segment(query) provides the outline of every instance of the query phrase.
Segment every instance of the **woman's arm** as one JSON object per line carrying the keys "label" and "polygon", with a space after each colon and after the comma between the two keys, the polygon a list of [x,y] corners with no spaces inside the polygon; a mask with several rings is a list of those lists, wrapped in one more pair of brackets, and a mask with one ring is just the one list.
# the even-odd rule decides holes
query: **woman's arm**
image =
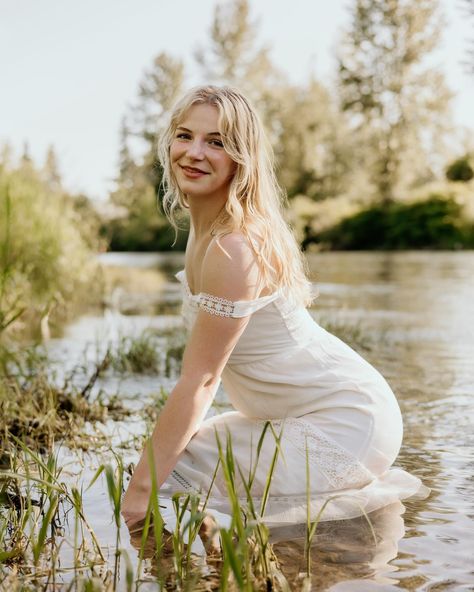
{"label": "woman's arm", "polygon": [[[184,353],[180,378],[170,394],[161,412],[149,441],[152,447],[157,487],[161,486],[166,479],[207,413],[219,385],[221,373],[240,336],[246,327],[250,317],[237,318],[223,317],[199,310]],[[200,291],[234,301],[252,299],[257,296],[258,267],[253,252],[242,235],[232,233],[219,240],[225,253],[214,240],[210,245],[204,259]],[[151,487],[151,473],[148,461],[148,454],[145,448],[136,467],[122,504],[122,512],[128,525],[143,517],[146,511]]]}

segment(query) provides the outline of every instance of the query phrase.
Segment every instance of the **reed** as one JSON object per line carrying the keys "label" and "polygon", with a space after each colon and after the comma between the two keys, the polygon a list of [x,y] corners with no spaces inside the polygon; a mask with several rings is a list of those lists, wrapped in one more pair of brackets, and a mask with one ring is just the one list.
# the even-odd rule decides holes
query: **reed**
{"label": "reed", "polygon": [[[244,473],[234,457],[231,434],[227,433],[225,441],[215,432],[219,458],[209,490],[204,495],[176,493],[172,499],[176,522],[173,532],[168,532],[161,514],[159,492],[152,472],[152,489],[150,501],[142,527],[137,568],[135,572],[130,558],[121,546],[120,534],[121,520],[121,499],[125,472],[122,457],[112,450],[113,462],[99,465],[87,488],[103,476],[110,502],[115,532],[115,548],[113,563],[109,568],[84,514],[82,490],[65,485],[58,457],[51,453],[44,458],[19,440],[13,439],[18,451],[8,471],[3,471],[1,478],[0,542],[3,550],[0,555],[0,573],[8,576],[10,567],[14,565],[24,584],[30,582],[38,589],[62,580],[70,569],[69,590],[111,590],[122,589],[138,591],[145,575],[143,570],[147,544],[153,542],[153,580],[160,589],[179,590],[202,590],[204,585],[201,581],[204,576],[208,590],[270,590],[311,589],[311,563],[309,550],[324,508],[313,519],[308,510],[305,548],[306,578],[290,585],[282,572],[269,540],[269,530],[262,520],[269,497],[271,479],[280,456],[284,425],[278,434],[270,421],[265,423],[256,445],[256,457],[248,473]],[[217,527],[221,545],[221,555],[213,558],[205,577],[202,565],[191,551],[212,500],[212,488],[220,469],[232,512],[230,527]],[[60,528],[66,506],[74,510],[73,553],[72,566],[58,565],[63,535]],[[255,476],[265,438],[274,438],[275,450],[262,493],[257,498],[252,494]],[[310,499],[310,468],[307,454],[307,486],[308,508]],[[85,543],[87,535],[95,542],[92,557]],[[152,450],[149,446],[150,466],[154,466]],[[239,493],[243,487],[246,503]],[[95,568],[101,564],[104,568],[99,573]]]}
{"label": "reed", "polygon": [[123,466],[120,458],[115,454],[117,465],[117,470],[115,471],[111,465],[107,464],[105,467],[105,473],[108,493],[112,506],[116,532],[114,562],[113,583],[115,589],[116,587],[119,573],[120,557],[120,538],[121,516],[121,499],[123,487]]}
{"label": "reed", "polygon": [[[61,543],[57,544],[57,539],[61,539],[60,521],[59,514],[66,507],[72,507],[91,540],[97,564],[105,562],[101,547],[83,511],[81,497],[77,489],[69,488],[62,478],[62,470],[55,455],[49,454],[45,460],[16,437],[11,436],[17,448],[11,459],[10,470],[0,472],[2,495],[1,513],[2,519],[1,533],[4,550],[1,556],[1,565],[15,565],[18,573],[25,577],[31,577],[38,582],[43,581],[45,577],[55,579],[58,554]],[[75,527],[75,540],[80,530]],[[75,559],[74,571],[78,567]],[[90,561],[86,560],[85,565],[90,565]]]}
{"label": "reed", "polygon": [[[279,567],[277,559],[269,542],[269,530],[262,521],[269,495],[271,482],[278,457],[281,451],[280,445],[283,430],[277,435],[271,422],[267,421],[264,425],[257,444],[257,453],[254,466],[250,468],[248,477],[246,477],[236,461],[233,454],[231,433],[227,432],[225,450],[217,431],[215,431],[216,443],[232,516],[230,529],[219,529],[222,543],[222,562],[220,586],[222,590],[228,589],[228,579],[231,574],[239,590],[268,589],[287,589],[288,584]],[[252,487],[262,448],[264,438],[269,430],[275,440],[275,449],[267,475],[258,513],[252,495]],[[246,495],[246,505],[242,505],[238,493],[236,469]]]}

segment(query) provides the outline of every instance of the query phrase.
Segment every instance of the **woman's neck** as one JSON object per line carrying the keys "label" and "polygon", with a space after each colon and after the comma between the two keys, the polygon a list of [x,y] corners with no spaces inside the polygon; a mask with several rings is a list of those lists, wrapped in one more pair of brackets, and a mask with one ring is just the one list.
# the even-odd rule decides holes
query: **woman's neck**
{"label": "woman's neck", "polygon": [[196,241],[199,241],[211,234],[212,225],[223,211],[225,205],[225,201],[219,200],[207,200],[204,198],[188,198],[191,221],[192,232]]}

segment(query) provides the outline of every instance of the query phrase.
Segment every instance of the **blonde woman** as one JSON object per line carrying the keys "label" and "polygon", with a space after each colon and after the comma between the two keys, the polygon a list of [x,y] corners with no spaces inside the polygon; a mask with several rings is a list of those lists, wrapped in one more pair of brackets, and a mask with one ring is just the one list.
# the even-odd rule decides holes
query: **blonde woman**
{"label": "blonde woman", "polygon": [[[192,89],[177,103],[161,141],[160,152],[166,190],[163,206],[174,225],[177,210],[190,209],[190,233],[185,256],[185,268],[177,273],[183,292],[183,319],[189,333],[180,376],[161,412],[149,442],[155,462],[150,468],[145,450],[135,469],[123,501],[123,514],[129,527],[144,516],[150,498],[152,469],[162,493],[211,491],[207,508],[229,512],[227,490],[221,467],[211,483],[219,458],[217,437],[225,450],[229,434],[235,463],[235,486],[243,504],[247,498],[243,481],[252,473],[251,493],[258,510],[276,449],[276,439],[281,437],[263,520],[272,525],[306,521],[306,485],[311,493],[310,510],[313,519],[330,497],[321,519],[349,518],[413,495],[422,487],[419,479],[398,468],[390,468],[398,454],[402,439],[402,419],[396,398],[381,374],[347,345],[318,325],[306,310],[312,299],[303,256],[284,218],[282,195],[274,176],[271,152],[255,109],[236,88],[207,86]],[[204,419],[221,382],[235,411]],[[265,425],[266,429],[257,463],[257,445]],[[306,477],[306,457],[309,461],[309,484]]]}

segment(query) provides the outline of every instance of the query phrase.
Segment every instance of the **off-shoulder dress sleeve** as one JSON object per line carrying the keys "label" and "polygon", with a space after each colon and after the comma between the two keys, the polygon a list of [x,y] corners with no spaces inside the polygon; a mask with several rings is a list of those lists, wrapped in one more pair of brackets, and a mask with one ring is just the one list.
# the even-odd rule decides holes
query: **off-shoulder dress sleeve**
{"label": "off-shoulder dress sleeve", "polygon": [[280,294],[279,290],[271,294],[250,300],[229,300],[219,296],[201,292],[195,295],[191,293],[189,286],[187,282],[184,270],[180,270],[175,276],[183,286],[184,290],[184,295],[191,307],[197,310],[201,309],[210,314],[226,317],[241,318],[251,314],[275,300]]}

